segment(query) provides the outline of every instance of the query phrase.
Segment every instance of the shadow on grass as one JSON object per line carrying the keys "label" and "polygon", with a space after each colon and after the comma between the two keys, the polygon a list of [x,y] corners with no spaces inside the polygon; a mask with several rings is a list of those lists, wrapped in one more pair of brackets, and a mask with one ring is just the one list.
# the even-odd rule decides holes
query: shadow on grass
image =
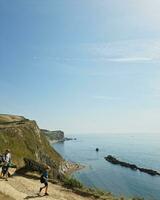
{"label": "shadow on grass", "polygon": [[[38,174],[32,174],[32,172],[26,169],[24,168],[22,168],[16,171],[16,173],[17,176],[22,176],[29,179],[39,180],[40,178]],[[31,172],[31,173],[28,174],[28,172]]]}
{"label": "shadow on grass", "polygon": [[23,199],[30,199],[42,197],[44,196],[36,195],[29,195],[31,196],[27,196]]}

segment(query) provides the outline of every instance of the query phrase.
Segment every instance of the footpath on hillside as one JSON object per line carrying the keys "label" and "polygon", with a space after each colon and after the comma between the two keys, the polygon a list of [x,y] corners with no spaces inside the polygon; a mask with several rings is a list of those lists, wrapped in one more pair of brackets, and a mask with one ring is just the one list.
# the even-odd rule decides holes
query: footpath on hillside
{"label": "footpath on hillside", "polygon": [[[91,200],[91,198],[88,198],[80,196],[74,193],[70,190],[58,185],[49,183],[49,191],[48,191],[50,195],[48,196],[44,196],[40,197],[37,195],[39,188],[41,185],[39,181],[40,180],[30,179],[20,176],[16,176],[14,177],[9,179],[9,181],[6,181],[2,179],[0,179],[0,199],[3,198],[3,200],[11,200],[12,198],[16,200],[30,199],[31,200],[35,199],[38,200]],[[8,199],[7,197],[8,195]]]}

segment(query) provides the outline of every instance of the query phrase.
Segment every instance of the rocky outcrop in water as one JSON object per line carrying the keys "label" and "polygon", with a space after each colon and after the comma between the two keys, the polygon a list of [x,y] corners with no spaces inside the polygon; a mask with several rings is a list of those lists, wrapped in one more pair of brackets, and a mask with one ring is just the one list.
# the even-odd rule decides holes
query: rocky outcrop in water
{"label": "rocky outcrop in water", "polygon": [[106,160],[111,163],[114,164],[119,165],[123,167],[129,168],[133,170],[138,170],[142,172],[146,173],[153,176],[158,175],[160,176],[160,173],[157,171],[151,169],[141,168],[135,165],[136,164],[131,164],[126,162],[120,161],[114,157],[110,155],[107,155],[109,156],[105,157],[105,161]]}

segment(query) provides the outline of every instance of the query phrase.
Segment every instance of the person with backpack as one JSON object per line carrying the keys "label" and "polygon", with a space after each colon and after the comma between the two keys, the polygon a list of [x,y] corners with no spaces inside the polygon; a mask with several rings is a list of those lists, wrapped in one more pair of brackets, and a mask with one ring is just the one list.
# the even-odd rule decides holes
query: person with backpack
{"label": "person with backpack", "polygon": [[2,177],[4,177],[7,182],[8,180],[8,172],[9,166],[11,162],[11,154],[9,149],[8,148],[5,152],[4,156],[3,157],[3,161],[2,172],[1,173]]}
{"label": "person with backpack", "polygon": [[3,155],[0,154],[0,166],[3,162]]}
{"label": "person with backpack", "polygon": [[49,195],[48,192],[48,172],[50,169],[50,168],[47,164],[44,169],[44,171],[42,175],[41,174],[40,182],[44,184],[44,186],[42,187],[40,187],[38,195],[40,195],[42,190],[45,189],[45,194],[43,195],[48,196]]}

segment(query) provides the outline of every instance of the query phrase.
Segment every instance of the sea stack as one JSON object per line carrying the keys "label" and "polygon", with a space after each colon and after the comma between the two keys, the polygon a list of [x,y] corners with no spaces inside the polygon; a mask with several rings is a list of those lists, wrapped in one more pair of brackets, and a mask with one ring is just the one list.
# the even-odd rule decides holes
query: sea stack
{"label": "sea stack", "polygon": [[96,148],[96,152],[100,151],[99,150],[99,148]]}

